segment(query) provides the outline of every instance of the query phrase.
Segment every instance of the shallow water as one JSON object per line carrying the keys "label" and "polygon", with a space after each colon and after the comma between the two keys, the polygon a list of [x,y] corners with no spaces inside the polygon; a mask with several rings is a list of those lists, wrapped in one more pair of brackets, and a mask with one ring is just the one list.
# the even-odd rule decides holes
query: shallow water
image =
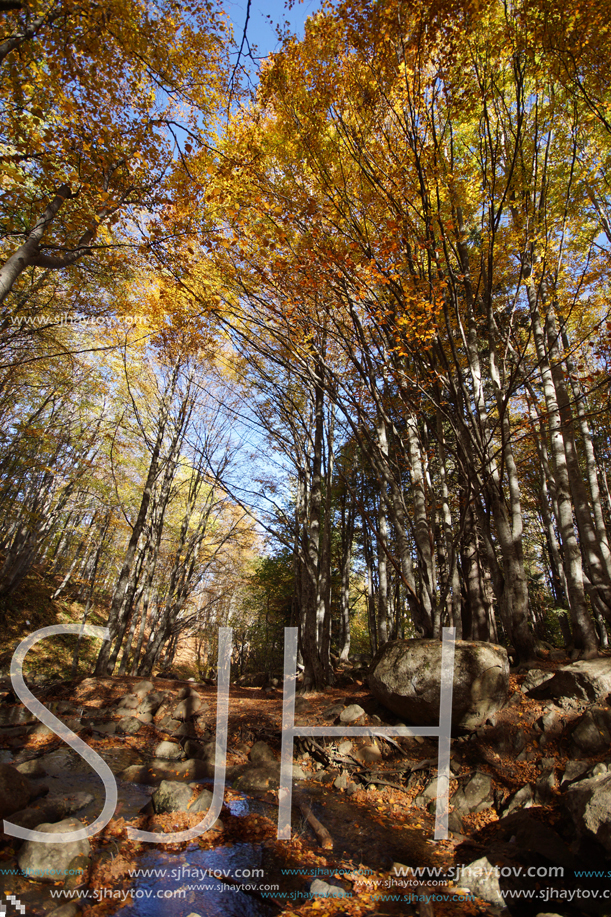
{"label": "shallow water", "polygon": [[[241,890],[234,882],[253,886],[265,885],[265,876],[251,877],[252,870],[261,871],[262,855],[261,848],[250,844],[239,844],[229,848],[221,847],[205,851],[194,845],[179,856],[156,850],[146,854],[138,861],[139,870],[157,870],[158,876],[137,876],[130,887],[133,903],[119,908],[114,917],[165,917],[170,914],[174,917],[188,917],[191,913],[204,917],[268,917],[272,912],[272,906]],[[231,876],[235,881],[227,884],[216,876],[206,872]]]}

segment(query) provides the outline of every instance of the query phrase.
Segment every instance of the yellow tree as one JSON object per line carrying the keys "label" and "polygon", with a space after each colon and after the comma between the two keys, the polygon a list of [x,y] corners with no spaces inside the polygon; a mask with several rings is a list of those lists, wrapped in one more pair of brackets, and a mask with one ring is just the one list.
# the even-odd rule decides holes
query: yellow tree
{"label": "yellow tree", "polygon": [[[134,243],[138,222],[169,204],[184,154],[203,143],[208,135],[225,73],[225,22],[214,3],[128,0],[84,4],[70,0],[4,3],[1,12],[0,160],[2,164],[0,264],[0,303],[18,284],[22,299],[36,275],[36,268],[51,271],[68,267],[93,254],[104,257],[117,248],[116,268],[128,243]],[[14,297],[14,308],[19,308],[19,297]]]}

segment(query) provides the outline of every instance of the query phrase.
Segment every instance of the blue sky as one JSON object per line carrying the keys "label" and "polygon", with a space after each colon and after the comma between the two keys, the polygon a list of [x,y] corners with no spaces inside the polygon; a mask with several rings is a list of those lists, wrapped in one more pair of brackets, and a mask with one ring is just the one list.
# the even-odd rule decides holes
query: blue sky
{"label": "blue sky", "polygon": [[[276,25],[288,22],[292,31],[299,36],[303,36],[303,26],[307,17],[313,14],[320,6],[320,0],[303,0],[294,4],[290,11],[283,0],[251,0],[251,5],[247,36],[251,45],[258,45],[258,56],[266,56],[279,48],[279,43],[276,32]],[[247,6],[246,0],[226,0],[223,4],[233,23],[236,42],[240,44],[243,32]]]}

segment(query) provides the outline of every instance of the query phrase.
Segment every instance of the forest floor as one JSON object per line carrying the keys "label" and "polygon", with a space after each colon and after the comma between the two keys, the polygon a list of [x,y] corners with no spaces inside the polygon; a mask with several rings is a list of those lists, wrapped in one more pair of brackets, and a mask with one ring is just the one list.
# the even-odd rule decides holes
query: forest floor
{"label": "forest floor", "polygon": [[[436,774],[437,740],[417,737],[390,743],[382,739],[354,740],[352,750],[340,752],[341,740],[298,740],[294,758],[307,778],[294,786],[333,840],[325,846],[296,808],[291,841],[277,840],[277,790],[272,788],[248,795],[250,806],[236,814],[230,805],[245,796],[228,785],[221,829],[192,842],[163,848],[178,863],[192,862],[194,851],[253,844],[264,852],[266,880],[278,883],[278,892],[272,896],[249,892],[256,914],[308,917],[412,914],[445,916],[451,914],[484,915],[556,913],[556,908],[542,902],[551,884],[545,878],[532,885],[541,902],[494,903],[475,896],[451,878],[452,869],[486,856],[493,865],[498,854],[524,827],[502,816],[504,801],[527,784],[534,788],[546,773],[544,805],[536,796],[528,812],[527,833],[537,835],[536,824],[552,828],[551,844],[557,836],[569,851],[574,832],[562,807],[561,780],[571,755],[565,733],[552,739],[539,727],[546,705],[526,697],[519,689],[526,675],[511,675],[509,701],[487,726],[470,735],[452,739],[452,793],[475,773],[491,777],[494,797],[480,811],[463,814],[461,832],[450,833],[448,840],[434,841],[434,798],[423,796]],[[129,890],[134,884],[128,873],[152,847],[127,841],[127,823],[159,831],[175,831],[196,823],[201,816],[178,814],[124,818],[121,812],[92,841],[93,853],[84,886]],[[279,757],[282,710],[281,690],[231,687],[227,767],[246,766],[253,743],[262,741]],[[67,702],[76,712],[108,711],[138,684],[139,678],[84,678],[32,686],[42,703]],[[391,724],[396,720],[371,697],[365,684],[357,681],[303,697],[298,703],[297,725],[330,725],[340,709],[356,703],[366,711],[357,724],[379,725],[382,713]],[[131,762],[151,760],[156,744],[173,737],[156,723],[144,724],[136,735],[102,735],[83,722],[79,735],[104,758],[120,755]],[[0,745],[14,763],[44,758],[64,746],[55,734],[0,735]],[[185,686],[196,690],[204,704],[196,719],[196,737],[214,736],[217,697],[215,687],[160,678],[153,680],[155,690],[173,698]],[[307,890],[316,877],[348,892],[346,897],[312,897]],[[118,912],[113,899],[84,902],[86,917]],[[5,892],[24,895],[35,905],[31,880],[12,878]],[[3,866],[15,861],[16,841],[5,837],[0,849]],[[605,910],[573,908],[564,898],[561,914],[601,913]],[[202,910],[196,896],[190,914],[233,913],[222,908]],[[539,668],[552,671],[569,660],[542,660]],[[583,759],[589,769],[608,758],[608,752]],[[427,874],[400,876],[401,867],[426,868]],[[555,886],[558,896],[575,882],[566,878]],[[162,912],[140,910],[137,901],[130,913],[135,916]],[[4,706],[15,702],[6,680]],[[48,895],[39,913],[49,913]],[[532,863],[540,864],[535,844]],[[522,748],[520,755],[506,748]]]}

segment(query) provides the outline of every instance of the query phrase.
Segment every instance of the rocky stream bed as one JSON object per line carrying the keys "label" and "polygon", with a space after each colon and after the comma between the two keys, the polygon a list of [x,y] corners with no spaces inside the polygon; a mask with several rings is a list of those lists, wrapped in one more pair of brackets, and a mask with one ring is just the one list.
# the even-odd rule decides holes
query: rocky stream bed
{"label": "rocky stream bed", "polygon": [[[109,764],[118,784],[116,817],[94,838],[69,844],[42,844],[4,836],[0,850],[0,893],[19,899],[29,915],[155,917],[170,913],[179,917],[256,917],[283,913],[400,914],[573,915],[611,913],[607,859],[611,854],[611,659],[567,665],[544,659],[540,669],[511,677],[508,701],[480,727],[452,738],[450,836],[442,841],[432,839],[437,788],[437,741],[418,737],[393,741],[373,737],[356,740],[302,739],[296,742],[294,772],[295,791],[291,841],[278,841],[276,833],[281,691],[232,686],[229,729],[228,784],[219,822],[204,836],[184,844],[150,845],[128,839],[127,825],[162,832],[181,830],[199,822],[209,807],[214,773],[215,687],[171,681],[110,678],[32,685],[35,694]],[[93,822],[103,808],[104,786],[88,764],[18,702],[7,682],[0,712],[0,803],[2,817],[25,828],[64,831]],[[358,679],[345,677],[345,683],[325,693],[298,698],[296,710],[300,724],[397,725],[398,719],[371,697]]]}

